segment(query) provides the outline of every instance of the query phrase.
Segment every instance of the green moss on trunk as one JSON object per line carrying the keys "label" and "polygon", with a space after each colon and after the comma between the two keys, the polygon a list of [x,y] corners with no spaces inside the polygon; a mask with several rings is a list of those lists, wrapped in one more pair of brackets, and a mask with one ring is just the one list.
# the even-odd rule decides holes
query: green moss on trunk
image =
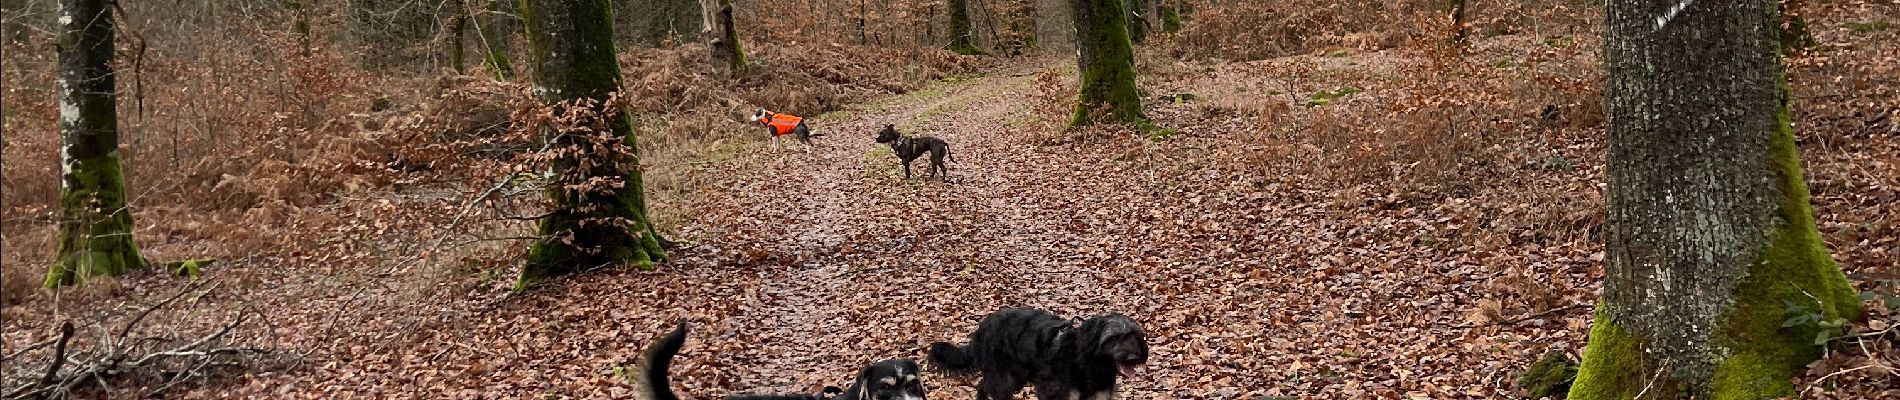
{"label": "green moss on trunk", "polygon": [[[1826,249],[1815,224],[1792,130],[1790,111],[1784,102],[1778,113],[1778,126],[1770,142],[1769,155],[1783,197],[1777,211],[1779,225],[1757,262],[1750,264],[1748,275],[1735,290],[1741,294],[1716,336],[1718,346],[1731,354],[1716,366],[1712,393],[1714,399],[1758,399],[1794,395],[1789,379],[1808,363],[1820,357],[1822,349],[1817,342],[1838,334],[1839,321],[1857,318],[1861,311],[1859,297]],[[1818,314],[1811,322],[1783,327],[1791,311]],[[1790,311],[1788,304],[1797,305]]]}
{"label": "green moss on trunk", "polygon": [[947,48],[956,53],[966,55],[974,55],[982,53],[973,45],[972,36],[972,26],[968,10],[967,0],[946,0],[950,15],[950,29],[951,41]]}
{"label": "green moss on trunk", "polygon": [[[1652,379],[1660,379],[1668,377],[1644,373],[1651,370],[1650,363],[1644,356],[1642,340],[1619,327],[1607,311],[1607,304],[1598,304],[1585,350],[1576,377],[1566,398],[1572,400],[1633,400]],[[1654,398],[1673,398],[1669,397],[1649,397]]]}
{"label": "green moss on trunk", "polygon": [[62,14],[58,41],[60,110],[60,128],[63,141],[59,236],[57,252],[44,282],[49,287],[82,282],[90,276],[117,275],[146,264],[132,238],[133,224],[127,201],[117,142],[115,93],[116,85],[112,63],[114,52],[114,28],[110,8],[101,0],[66,0],[61,3]]}
{"label": "green moss on trunk", "polygon": [[713,16],[714,22],[713,27],[717,30],[708,42],[712,59],[716,64],[723,61],[724,65],[717,65],[730,75],[736,75],[744,73],[748,65],[745,51],[738,33],[733,15],[733,6],[730,0],[719,0]]}
{"label": "green moss on trunk", "polygon": [[[555,161],[556,182],[550,184],[547,195],[556,203],[554,212],[540,222],[539,235],[548,239],[537,242],[531,247],[516,290],[553,277],[608,265],[631,264],[646,269],[666,257],[646,213],[637,146],[628,115],[601,103],[621,88],[621,71],[614,53],[611,6],[607,0],[523,0],[521,6],[535,61],[534,77],[537,96],[544,102],[572,107],[572,101],[591,100],[586,109],[557,108],[557,113],[583,112],[581,126],[592,125],[602,117],[610,136],[625,146],[624,152],[588,141],[584,134],[565,134],[554,137],[554,148],[571,149]],[[617,180],[624,183],[604,189],[585,183]],[[574,189],[585,185],[594,189]]]}
{"label": "green moss on trunk", "polygon": [[[1129,123],[1146,125],[1147,119],[1142,113],[1136,81],[1132,46],[1127,31],[1127,14],[1120,1],[1094,1],[1078,0],[1072,2],[1076,27],[1080,76],[1079,99],[1070,125],[1083,126],[1099,122]],[[1097,121],[1098,116],[1104,120]]]}
{"label": "green moss on trunk", "polygon": [[1127,30],[1131,43],[1145,43],[1150,32],[1149,26],[1146,21],[1146,16],[1141,14],[1149,0],[1124,0],[1123,5],[1125,9],[1129,14],[1126,18]]}

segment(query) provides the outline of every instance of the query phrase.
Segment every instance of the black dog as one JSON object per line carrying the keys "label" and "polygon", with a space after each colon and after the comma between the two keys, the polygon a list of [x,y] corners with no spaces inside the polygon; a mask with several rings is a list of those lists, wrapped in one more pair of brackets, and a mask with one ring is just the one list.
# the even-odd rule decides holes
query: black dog
{"label": "black dog", "polygon": [[[728,395],[726,400],[926,400],[917,362],[907,359],[893,359],[870,364],[861,369],[851,385],[846,390],[828,386],[823,393],[792,395]],[[636,384],[642,400],[680,400],[670,387],[669,371],[672,358],[682,349],[690,326],[682,320],[675,330],[654,343],[647,349],[636,371]]]}
{"label": "black dog", "polygon": [[1046,311],[1031,309],[1006,309],[983,318],[967,346],[960,347],[944,342],[933,343],[929,351],[929,358],[934,367],[954,375],[982,374],[978,386],[978,400],[1008,400],[1027,385],[1035,385],[1039,400],[1111,400],[1115,394],[1117,377],[1131,377],[1136,367],[1146,362],[1148,354],[1145,333],[1134,320],[1119,314],[1110,314],[1089,318],[1078,325]]}
{"label": "black dog", "polygon": [[896,156],[901,160],[905,173],[905,179],[912,179],[911,162],[927,152],[931,154],[931,176],[938,176],[939,170],[947,176],[947,167],[943,164],[946,157],[951,161],[955,162],[954,156],[950,154],[947,142],[941,139],[929,136],[907,137],[900,134],[892,124],[888,124],[876,137],[876,143],[888,143]]}

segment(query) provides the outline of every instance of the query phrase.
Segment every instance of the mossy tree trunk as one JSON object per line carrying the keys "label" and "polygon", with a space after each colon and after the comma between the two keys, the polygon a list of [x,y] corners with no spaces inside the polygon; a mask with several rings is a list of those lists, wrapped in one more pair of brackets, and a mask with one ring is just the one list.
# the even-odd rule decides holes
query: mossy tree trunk
{"label": "mossy tree trunk", "polygon": [[745,53],[734,22],[732,0],[702,0],[706,10],[705,27],[702,32],[707,37],[710,54],[715,66],[728,75],[736,75],[744,72],[747,64]]}
{"label": "mossy tree trunk", "polygon": [[115,95],[116,85],[112,63],[114,55],[114,22],[106,0],[63,0],[60,8],[58,46],[62,177],[58,249],[44,284],[50,287],[81,282],[90,276],[117,275],[146,264],[133,240],[131,212],[128,208],[117,140]]}
{"label": "mossy tree trunk", "polygon": [[508,38],[511,33],[514,21],[512,6],[508,0],[477,0],[486,4],[478,11],[480,16],[477,20],[480,26],[476,32],[484,50],[484,65],[496,75],[497,79],[504,80],[510,79],[514,73],[509,54],[511,50]]}
{"label": "mossy tree trunk", "polygon": [[1122,8],[1123,1],[1072,0],[1080,82],[1079,99],[1071,124],[1077,126],[1089,125],[1098,122],[1109,122],[1145,124],[1147,120],[1142,113],[1135,78],[1132,44],[1127,34],[1127,21],[1129,14]]}
{"label": "mossy tree trunk", "polygon": [[1859,313],[1859,300],[1817,234],[1790,123],[1785,82],[1778,47],[1774,1],[1660,3],[1643,0],[1609,1],[1604,58],[1607,69],[1608,136],[1607,261],[1604,293],[1570,399],[1673,399],[1685,396],[1713,399],[1755,399],[1794,395],[1789,379],[1822,351],[1816,344]]}
{"label": "mossy tree trunk", "polygon": [[554,210],[540,221],[538,234],[545,239],[532,245],[517,289],[548,278],[607,265],[632,263],[644,269],[665,258],[658,236],[647,216],[637,148],[628,115],[604,103],[621,88],[622,77],[614,49],[609,0],[520,0],[531,51],[535,94],[544,103],[575,106],[556,108],[557,118],[577,120],[569,127],[591,127],[599,131],[566,131],[551,138],[558,155],[554,161],[555,181],[549,184],[548,194],[555,202]]}
{"label": "mossy tree trunk", "polygon": [[1153,14],[1148,11],[1153,2],[1149,0],[1123,0],[1123,5],[1128,14],[1126,21],[1129,38],[1132,43],[1145,43],[1150,31],[1150,25],[1146,18]]}
{"label": "mossy tree trunk", "polygon": [[967,0],[946,0],[950,16],[949,34],[951,35],[948,49],[959,54],[970,55],[981,53],[973,44],[973,31],[969,13]]}

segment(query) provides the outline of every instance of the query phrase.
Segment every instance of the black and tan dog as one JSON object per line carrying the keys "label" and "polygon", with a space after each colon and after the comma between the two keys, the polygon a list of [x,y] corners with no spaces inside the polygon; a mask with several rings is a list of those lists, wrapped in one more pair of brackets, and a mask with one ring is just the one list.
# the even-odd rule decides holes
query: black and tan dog
{"label": "black and tan dog", "polygon": [[1145,333],[1135,321],[1121,314],[1110,314],[1092,317],[1077,324],[1046,311],[1020,308],[1002,310],[985,317],[971,336],[969,344],[961,347],[943,342],[931,344],[929,358],[934,367],[953,375],[980,374],[977,400],[1008,400],[1027,385],[1034,385],[1039,400],[1106,400],[1114,398],[1117,378],[1131,378],[1137,367],[1145,363],[1148,355]]}
{"label": "black and tan dog", "polygon": [[[891,359],[870,364],[862,368],[848,388],[827,387],[825,391],[815,394],[771,395],[737,394],[727,396],[725,400],[925,400],[925,392],[917,363],[908,359]],[[682,349],[690,326],[682,320],[676,329],[649,346],[638,365],[635,378],[640,400],[680,400],[670,387],[669,371],[672,358]]]}
{"label": "black and tan dog", "polygon": [[947,142],[938,138],[927,136],[906,137],[900,134],[892,124],[887,124],[876,137],[876,143],[888,143],[894,153],[900,160],[903,166],[906,179],[912,179],[911,162],[927,152],[931,155],[931,166],[930,172],[932,176],[940,176],[939,172],[947,177],[947,166],[943,163],[946,158],[955,163],[954,157],[950,152]]}

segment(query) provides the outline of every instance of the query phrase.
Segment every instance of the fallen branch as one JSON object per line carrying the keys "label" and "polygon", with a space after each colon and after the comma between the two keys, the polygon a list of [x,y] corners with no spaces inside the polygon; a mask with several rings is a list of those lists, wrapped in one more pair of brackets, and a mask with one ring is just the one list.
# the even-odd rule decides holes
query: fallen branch
{"label": "fallen branch", "polygon": [[[52,345],[53,351],[43,366],[26,366],[24,370],[44,370],[39,378],[21,382],[4,392],[5,399],[63,399],[90,385],[109,392],[113,391],[112,379],[156,378],[156,381],[142,381],[156,388],[145,393],[149,397],[175,386],[187,379],[209,375],[209,368],[238,364],[230,356],[269,353],[257,348],[215,346],[250,318],[251,311],[246,310],[213,332],[168,349],[148,350],[149,343],[178,342],[176,338],[158,337],[132,338],[132,332],[158,309],[171,305],[186,294],[199,290],[204,284],[200,280],[136,313],[123,325],[114,330],[99,329],[101,336],[93,349],[83,351],[70,343],[76,329],[70,321],[63,323]],[[37,344],[8,356],[13,357],[45,345]],[[139,387],[140,381],[134,381],[132,387]],[[68,354],[91,355],[73,357]]]}

